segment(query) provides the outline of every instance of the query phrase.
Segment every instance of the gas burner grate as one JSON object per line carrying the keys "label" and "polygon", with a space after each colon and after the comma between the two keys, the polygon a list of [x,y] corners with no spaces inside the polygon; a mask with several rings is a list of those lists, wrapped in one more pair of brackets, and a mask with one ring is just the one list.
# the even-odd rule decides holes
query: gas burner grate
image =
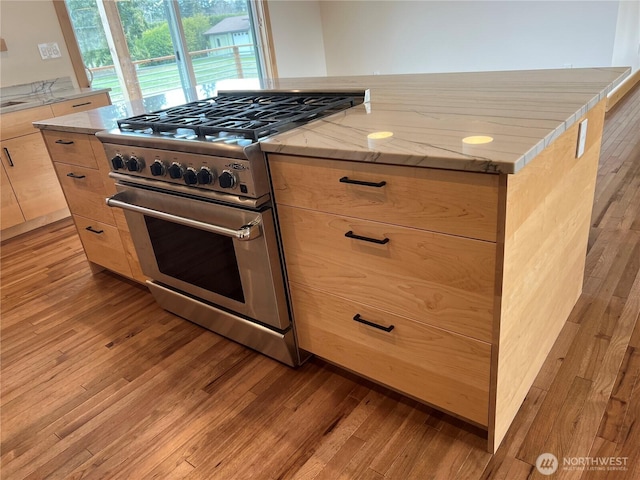
{"label": "gas burner grate", "polygon": [[[313,120],[361,103],[363,99],[347,94],[280,92],[273,93],[257,92],[223,92],[218,96],[120,120],[117,122],[121,131],[148,134],[170,135],[175,134],[175,138],[184,138],[206,140],[218,136],[224,138],[231,134],[234,138],[238,138],[253,142],[272,134],[279,133]],[[191,133],[185,136],[183,129],[189,129]]]}

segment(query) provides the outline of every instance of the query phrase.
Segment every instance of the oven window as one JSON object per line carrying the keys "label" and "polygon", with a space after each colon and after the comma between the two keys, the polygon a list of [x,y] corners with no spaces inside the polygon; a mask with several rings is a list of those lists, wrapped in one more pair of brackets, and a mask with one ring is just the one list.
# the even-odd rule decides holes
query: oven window
{"label": "oven window", "polygon": [[244,295],[232,238],[155,218],[144,216],[159,270],[164,274],[239,302],[244,303]]}

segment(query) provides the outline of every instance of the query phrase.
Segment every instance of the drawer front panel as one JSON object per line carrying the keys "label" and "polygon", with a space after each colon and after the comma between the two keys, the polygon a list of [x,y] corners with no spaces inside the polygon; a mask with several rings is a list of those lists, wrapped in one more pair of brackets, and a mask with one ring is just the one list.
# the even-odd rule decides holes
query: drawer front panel
{"label": "drawer front panel", "polygon": [[94,219],[111,225],[115,225],[115,220],[111,208],[107,206],[105,200],[107,196],[100,172],[97,170],[71,165],[59,163],[54,163],[58,177],[62,186],[70,211],[74,214]]}
{"label": "drawer front panel", "polygon": [[[269,164],[277,203],[388,223],[492,241],[496,240],[498,201],[498,175],[382,165],[278,155],[269,155]],[[372,185],[345,183],[352,181],[367,182]]]}
{"label": "drawer front panel", "polygon": [[107,93],[99,93],[101,94],[92,95],[65,101],[56,103],[51,105],[53,112],[56,117],[69,114],[93,109],[109,105],[111,104],[110,99]]}
{"label": "drawer front panel", "polygon": [[131,278],[131,271],[119,232],[116,227],[77,215],[73,215],[79,235],[83,244],[88,260],[116,272]]}
{"label": "drawer front panel", "polygon": [[[414,320],[490,342],[492,330],[495,266],[495,244],[486,242],[333,215],[280,205],[278,210],[284,248],[286,268],[291,281],[318,289],[351,300],[405,316]],[[382,244],[344,236],[349,232],[354,236],[389,242]]]}
{"label": "drawer front panel", "polygon": [[[419,323],[292,283],[291,290],[296,330],[300,347],[339,365],[421,400],[486,426],[488,422],[488,409],[491,348],[489,344]],[[358,313],[363,319],[388,327],[393,325],[394,329],[388,332],[352,320]]]}
{"label": "drawer front panel", "polygon": [[47,130],[43,130],[42,133],[44,137],[51,157],[54,162],[59,162],[91,168],[97,169],[98,167],[91,145],[90,136],[85,134],[62,132]]}
{"label": "drawer front panel", "polygon": [[0,120],[0,139],[3,140],[33,133],[37,133],[38,129],[33,126],[32,122],[51,118],[53,115],[50,105],[40,106],[3,114]]}

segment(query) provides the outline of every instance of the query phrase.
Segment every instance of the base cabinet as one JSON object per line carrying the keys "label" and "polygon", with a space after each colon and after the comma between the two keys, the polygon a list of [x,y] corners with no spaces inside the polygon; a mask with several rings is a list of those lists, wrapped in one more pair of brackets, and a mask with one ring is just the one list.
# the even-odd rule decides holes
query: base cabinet
{"label": "base cabinet", "polygon": [[2,160],[2,183],[0,228],[3,240],[69,216],[69,209],[42,136],[31,123],[53,117],[100,107],[111,103],[108,93],[99,93],[80,98],[3,114],[0,119],[0,156]]}
{"label": "base cabinet", "polygon": [[12,188],[25,220],[29,221],[65,208],[66,204],[63,194],[54,171],[53,171],[46,147],[40,135],[35,133],[11,139],[2,141],[0,145],[4,165]]}
{"label": "base cabinet", "polygon": [[42,135],[46,144],[57,175],[88,259],[93,265],[110,270],[136,281],[144,282],[147,278],[142,274],[126,223],[120,217],[121,213],[113,210],[106,205],[105,199],[116,192],[113,180],[108,177],[109,165],[101,143],[94,135],[71,132],[43,130]]}
{"label": "base cabinet", "polygon": [[1,220],[2,239],[6,239],[45,224],[68,216],[69,214],[63,194],[50,161],[46,147],[38,131],[30,123],[53,115],[49,105],[32,109],[1,115],[2,126],[0,142],[0,157],[2,161],[2,175]]}
{"label": "base cabinet", "polygon": [[577,159],[578,121],[517,174],[490,174],[383,165],[278,154],[268,155],[297,337],[300,347],[333,363],[484,428],[487,432],[487,449],[492,453],[498,448],[581,292],[584,266],[604,118],[604,100],[587,114],[589,128],[584,155]]}

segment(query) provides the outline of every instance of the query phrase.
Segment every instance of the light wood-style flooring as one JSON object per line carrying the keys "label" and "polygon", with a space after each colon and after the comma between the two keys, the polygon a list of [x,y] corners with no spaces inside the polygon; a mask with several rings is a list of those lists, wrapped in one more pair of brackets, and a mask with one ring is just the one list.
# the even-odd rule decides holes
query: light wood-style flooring
{"label": "light wood-style flooring", "polygon": [[[636,88],[607,115],[587,262],[584,291],[497,454],[486,453],[484,432],[315,359],[298,369],[289,368],[159,309],[145,289],[107,272],[92,275],[72,224],[66,220],[5,242],[1,250],[1,479],[8,479],[379,479],[523,479],[527,478],[640,479],[640,139],[640,88]],[[542,476],[533,465],[543,452],[554,453],[562,463],[564,457],[628,457],[625,471],[558,470],[553,476]]]}

